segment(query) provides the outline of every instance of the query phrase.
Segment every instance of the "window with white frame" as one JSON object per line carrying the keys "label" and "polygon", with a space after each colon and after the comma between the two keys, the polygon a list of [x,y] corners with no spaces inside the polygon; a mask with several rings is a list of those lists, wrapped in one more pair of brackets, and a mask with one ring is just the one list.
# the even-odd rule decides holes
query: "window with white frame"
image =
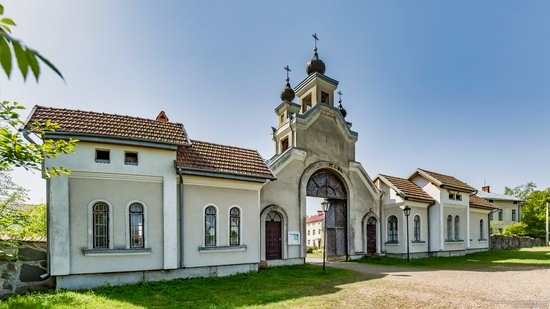
{"label": "window with white frame", "polygon": [[480,227],[479,225],[480,231],[480,240],[485,240],[485,229],[484,220],[482,219],[480,219]]}
{"label": "window with white frame", "polygon": [[453,218],[450,214],[447,218],[447,240],[452,240],[453,238]]}
{"label": "window with white frame", "polygon": [[240,239],[241,241],[240,234],[241,220],[241,216],[240,209],[236,207],[232,207],[230,211],[230,246],[236,246],[240,245]]}
{"label": "window with white frame", "polygon": [[454,238],[455,240],[459,240],[461,239],[460,234],[460,218],[457,214],[454,219]]}
{"label": "window with white frame", "polygon": [[393,243],[397,243],[398,241],[398,220],[396,216],[393,215],[388,218],[387,227],[387,242]]}
{"label": "window with white frame", "polygon": [[419,215],[415,215],[413,222],[413,240],[417,242],[421,241],[421,219]]}
{"label": "window with white frame", "polygon": [[109,248],[109,228],[110,230],[109,221],[109,207],[106,203],[98,202],[93,205],[92,213],[93,231],[93,248]]}
{"label": "window with white frame", "polygon": [[216,208],[213,206],[209,206],[205,209],[204,226],[205,239],[204,242],[205,246],[216,246]]}
{"label": "window with white frame", "polygon": [[500,209],[498,211],[498,219],[499,221],[503,221],[503,211],[504,210]]}
{"label": "window with white frame", "polygon": [[144,207],[139,203],[132,203],[129,208],[129,226],[130,248],[144,248],[145,244],[144,238],[145,230],[145,224]]}
{"label": "window with white frame", "polygon": [[517,214],[515,209],[513,209],[512,212],[512,221],[516,221],[517,219]]}

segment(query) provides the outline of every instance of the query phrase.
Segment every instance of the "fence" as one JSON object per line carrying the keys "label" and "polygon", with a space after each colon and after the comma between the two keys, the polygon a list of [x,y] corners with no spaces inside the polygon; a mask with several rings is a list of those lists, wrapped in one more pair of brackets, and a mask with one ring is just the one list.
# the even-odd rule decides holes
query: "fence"
{"label": "fence", "polygon": [[5,298],[15,293],[24,293],[32,291],[42,291],[55,288],[55,278],[51,277],[43,278],[41,276],[47,273],[47,245],[45,241],[0,241],[0,299]]}
{"label": "fence", "polygon": [[538,246],[545,246],[545,240],[538,238],[534,238],[526,236],[513,236],[495,235],[491,235],[491,249],[499,249],[516,248],[520,248]]}

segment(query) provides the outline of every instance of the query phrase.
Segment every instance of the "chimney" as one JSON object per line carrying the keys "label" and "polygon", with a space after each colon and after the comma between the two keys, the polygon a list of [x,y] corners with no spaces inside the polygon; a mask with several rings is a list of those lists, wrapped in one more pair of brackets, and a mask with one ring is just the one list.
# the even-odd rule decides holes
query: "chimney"
{"label": "chimney", "polygon": [[164,111],[161,111],[156,118],[156,121],[164,123],[167,123],[169,120]]}
{"label": "chimney", "polygon": [[482,189],[483,192],[490,193],[490,186],[483,186]]}

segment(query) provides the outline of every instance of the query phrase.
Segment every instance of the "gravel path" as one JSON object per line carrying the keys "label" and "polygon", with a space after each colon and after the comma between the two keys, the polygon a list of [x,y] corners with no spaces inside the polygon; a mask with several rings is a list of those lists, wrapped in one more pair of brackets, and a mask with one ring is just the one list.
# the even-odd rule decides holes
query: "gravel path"
{"label": "gravel path", "polygon": [[[489,269],[445,270],[433,270],[364,264],[348,263],[329,263],[330,267],[344,268],[362,272],[369,280],[350,284],[348,288],[354,292],[349,295],[356,294],[370,295],[373,299],[372,306],[365,305],[365,307],[376,307],[380,305],[387,307],[404,307],[487,308],[550,308],[550,267],[494,266]],[[349,307],[364,307],[356,303],[351,302]],[[363,298],[368,301],[369,297]]]}

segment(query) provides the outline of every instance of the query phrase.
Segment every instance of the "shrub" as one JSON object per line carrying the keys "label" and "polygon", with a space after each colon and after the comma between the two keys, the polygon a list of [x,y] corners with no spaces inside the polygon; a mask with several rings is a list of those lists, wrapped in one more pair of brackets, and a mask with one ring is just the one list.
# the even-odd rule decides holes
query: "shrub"
{"label": "shrub", "polygon": [[528,235],[527,226],[526,224],[522,222],[518,222],[518,223],[511,224],[504,227],[502,233],[504,235],[508,235],[523,236]]}
{"label": "shrub", "polygon": [[306,249],[306,253],[313,253],[315,248],[316,247],[311,246],[307,246]]}

